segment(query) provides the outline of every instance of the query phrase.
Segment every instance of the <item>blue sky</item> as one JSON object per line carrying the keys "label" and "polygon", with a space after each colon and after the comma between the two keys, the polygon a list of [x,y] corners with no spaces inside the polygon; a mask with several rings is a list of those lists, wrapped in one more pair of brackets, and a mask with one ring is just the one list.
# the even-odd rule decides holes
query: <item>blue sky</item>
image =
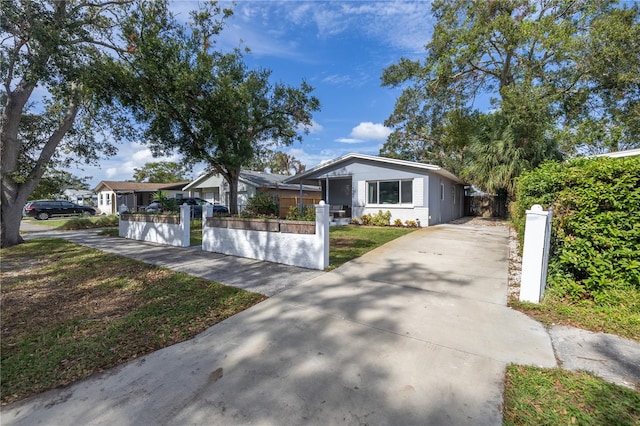
{"label": "blue sky", "polygon": [[[314,95],[321,101],[321,111],[314,114],[314,125],[302,142],[280,149],[298,159],[310,169],[324,161],[351,152],[377,155],[390,130],[382,125],[392,110],[400,90],[381,87],[380,80],[383,69],[396,62],[403,56],[416,59],[424,57],[424,46],[429,40],[433,25],[429,1],[248,1],[238,0],[233,8],[234,16],[230,18],[218,41],[220,48],[248,47],[252,50],[245,58],[248,65],[253,68],[260,67],[272,70],[272,80],[298,86],[304,79],[315,88]],[[86,167],[82,170],[69,170],[77,176],[92,176],[90,182],[93,187],[101,180],[127,180],[133,178],[133,168],[139,168],[148,162],[166,159],[179,162],[179,157],[153,158],[150,152],[142,143],[119,144],[119,154],[103,161],[100,167]],[[198,6],[196,1],[175,1],[171,6],[181,19],[187,19],[189,10]],[[195,167],[191,177],[196,177],[203,169]],[[219,2],[225,7],[231,3]]]}

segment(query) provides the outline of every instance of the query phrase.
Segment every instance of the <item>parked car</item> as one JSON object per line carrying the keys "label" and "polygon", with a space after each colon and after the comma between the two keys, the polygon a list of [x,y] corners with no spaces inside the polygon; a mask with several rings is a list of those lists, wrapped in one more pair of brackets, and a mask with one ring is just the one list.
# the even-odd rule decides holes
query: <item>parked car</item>
{"label": "parked car", "polygon": [[[213,214],[225,214],[230,212],[227,207],[222,205],[214,204],[200,198],[193,197],[189,198],[174,199],[178,210],[179,210],[180,205],[187,204],[191,206],[191,217],[202,217],[203,206],[213,206]],[[146,207],[145,211],[154,213],[162,211],[159,200],[154,201]]]}
{"label": "parked car", "polygon": [[46,220],[51,217],[70,216],[94,216],[97,212],[93,207],[80,205],[78,204],[63,200],[35,200],[27,203],[23,209],[23,217],[33,217],[39,220]]}

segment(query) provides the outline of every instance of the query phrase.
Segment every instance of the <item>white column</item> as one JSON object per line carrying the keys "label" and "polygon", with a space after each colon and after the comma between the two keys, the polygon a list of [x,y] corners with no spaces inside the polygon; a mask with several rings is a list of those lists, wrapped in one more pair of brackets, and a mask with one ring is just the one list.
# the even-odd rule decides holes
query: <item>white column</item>
{"label": "white column", "polygon": [[182,232],[182,242],[181,240],[182,247],[190,247],[190,216],[191,209],[188,204],[184,204],[180,206],[180,213],[181,217],[180,222],[180,228]]}
{"label": "white column", "polygon": [[316,212],[316,237],[322,240],[323,251],[322,256],[323,257],[318,269],[323,270],[329,266],[329,205],[326,205],[324,201],[320,201],[320,203],[315,206]]}
{"label": "white column", "polygon": [[552,211],[544,211],[541,206],[536,204],[532,206],[531,210],[526,210],[526,218],[522,265],[522,275],[520,293],[520,301],[539,303],[542,297],[546,284],[548,259],[548,255],[550,242]]}

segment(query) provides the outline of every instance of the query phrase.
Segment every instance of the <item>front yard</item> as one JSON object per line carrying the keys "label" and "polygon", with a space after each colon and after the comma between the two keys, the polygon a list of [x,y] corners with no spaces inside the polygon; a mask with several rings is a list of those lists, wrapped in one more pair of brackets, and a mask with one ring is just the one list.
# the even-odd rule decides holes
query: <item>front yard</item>
{"label": "front yard", "polygon": [[2,288],[0,301],[2,313],[1,344],[1,402],[6,404],[45,390],[64,385],[195,336],[209,327],[263,300],[265,296],[238,289],[57,239],[36,239],[8,249],[2,249]]}
{"label": "front yard", "polygon": [[[213,325],[263,300],[265,296],[238,289],[57,239],[35,239],[14,247],[0,250],[2,260],[0,277],[2,281],[0,305],[2,311],[1,348],[1,403],[6,404],[49,389],[62,386],[167,346],[189,339]],[[408,229],[355,227],[331,228],[330,269],[334,268],[412,230]],[[89,219],[80,218],[46,222],[56,228],[83,226],[90,227]]]}

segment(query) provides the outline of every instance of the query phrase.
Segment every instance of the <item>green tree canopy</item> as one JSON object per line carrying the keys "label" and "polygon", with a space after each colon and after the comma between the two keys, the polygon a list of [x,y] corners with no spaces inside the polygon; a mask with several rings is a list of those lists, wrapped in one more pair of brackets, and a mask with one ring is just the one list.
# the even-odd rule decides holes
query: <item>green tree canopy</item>
{"label": "green tree canopy", "polygon": [[185,165],[181,165],[175,162],[163,161],[146,163],[142,168],[134,168],[134,173],[133,177],[136,182],[169,183],[186,181],[188,170]]}
{"label": "green tree canopy", "polygon": [[191,24],[186,27],[156,10],[156,3],[152,3],[144,10],[131,16],[130,25],[125,27],[124,37],[130,41],[129,52],[125,57],[129,67],[115,69],[128,78],[130,88],[127,95],[117,97],[123,106],[131,110],[138,121],[144,124],[144,139],[155,153],[164,153],[176,149],[188,162],[205,162],[211,171],[221,174],[230,185],[230,212],[237,210],[237,187],[240,170],[250,164],[255,157],[267,147],[288,145],[302,138],[297,129],[299,125],[311,126],[312,112],[319,109],[319,101],[311,95],[312,87],[303,81],[299,88],[270,82],[271,71],[262,69],[251,70],[245,65],[241,51],[222,53],[215,50],[215,37],[221,30],[225,19],[231,12],[209,3],[191,14]]}
{"label": "green tree canopy", "polygon": [[306,166],[302,162],[291,155],[280,151],[273,151],[267,149],[252,161],[248,166],[249,169],[257,171],[267,171],[271,173],[285,175],[294,175],[302,172],[306,170]]}
{"label": "green tree canopy", "polygon": [[[0,27],[2,42],[0,46],[0,73],[2,80],[0,95],[3,107],[0,125],[1,225],[0,238],[3,248],[22,242],[19,232],[22,207],[45,173],[54,164],[61,167],[73,161],[93,161],[113,153],[115,149],[109,140],[118,139],[127,128],[118,126],[108,102],[100,102],[96,94],[95,77],[109,53],[119,50],[118,44],[112,42],[118,22],[133,7],[131,1],[83,2],[55,1],[7,0],[0,2]],[[98,129],[108,130],[109,135],[102,134]]]}
{"label": "green tree canopy", "polygon": [[403,88],[393,112],[385,123],[395,129],[380,153],[384,155],[437,163],[460,172],[469,164],[469,145],[475,135],[476,148],[480,140],[500,140],[477,133],[478,99],[490,97],[494,108],[504,119],[492,124],[504,126],[498,133],[518,138],[512,146],[519,152],[506,158],[520,159],[529,167],[536,167],[541,152],[557,158],[557,150],[547,149],[550,142],[569,154],[580,150],[614,150],[640,146],[639,81],[640,40],[639,25],[640,10],[637,4],[618,4],[608,0],[556,1],[531,0],[472,2],[461,0],[435,0],[432,6],[436,22],[431,42],[426,47],[426,58],[422,61],[403,59],[383,71],[382,85]]}
{"label": "green tree canopy", "polygon": [[39,183],[31,194],[29,198],[33,200],[42,199],[60,198],[66,189],[81,190],[89,190],[88,178],[80,178],[68,172],[54,169],[55,170],[48,170],[41,179]]}

